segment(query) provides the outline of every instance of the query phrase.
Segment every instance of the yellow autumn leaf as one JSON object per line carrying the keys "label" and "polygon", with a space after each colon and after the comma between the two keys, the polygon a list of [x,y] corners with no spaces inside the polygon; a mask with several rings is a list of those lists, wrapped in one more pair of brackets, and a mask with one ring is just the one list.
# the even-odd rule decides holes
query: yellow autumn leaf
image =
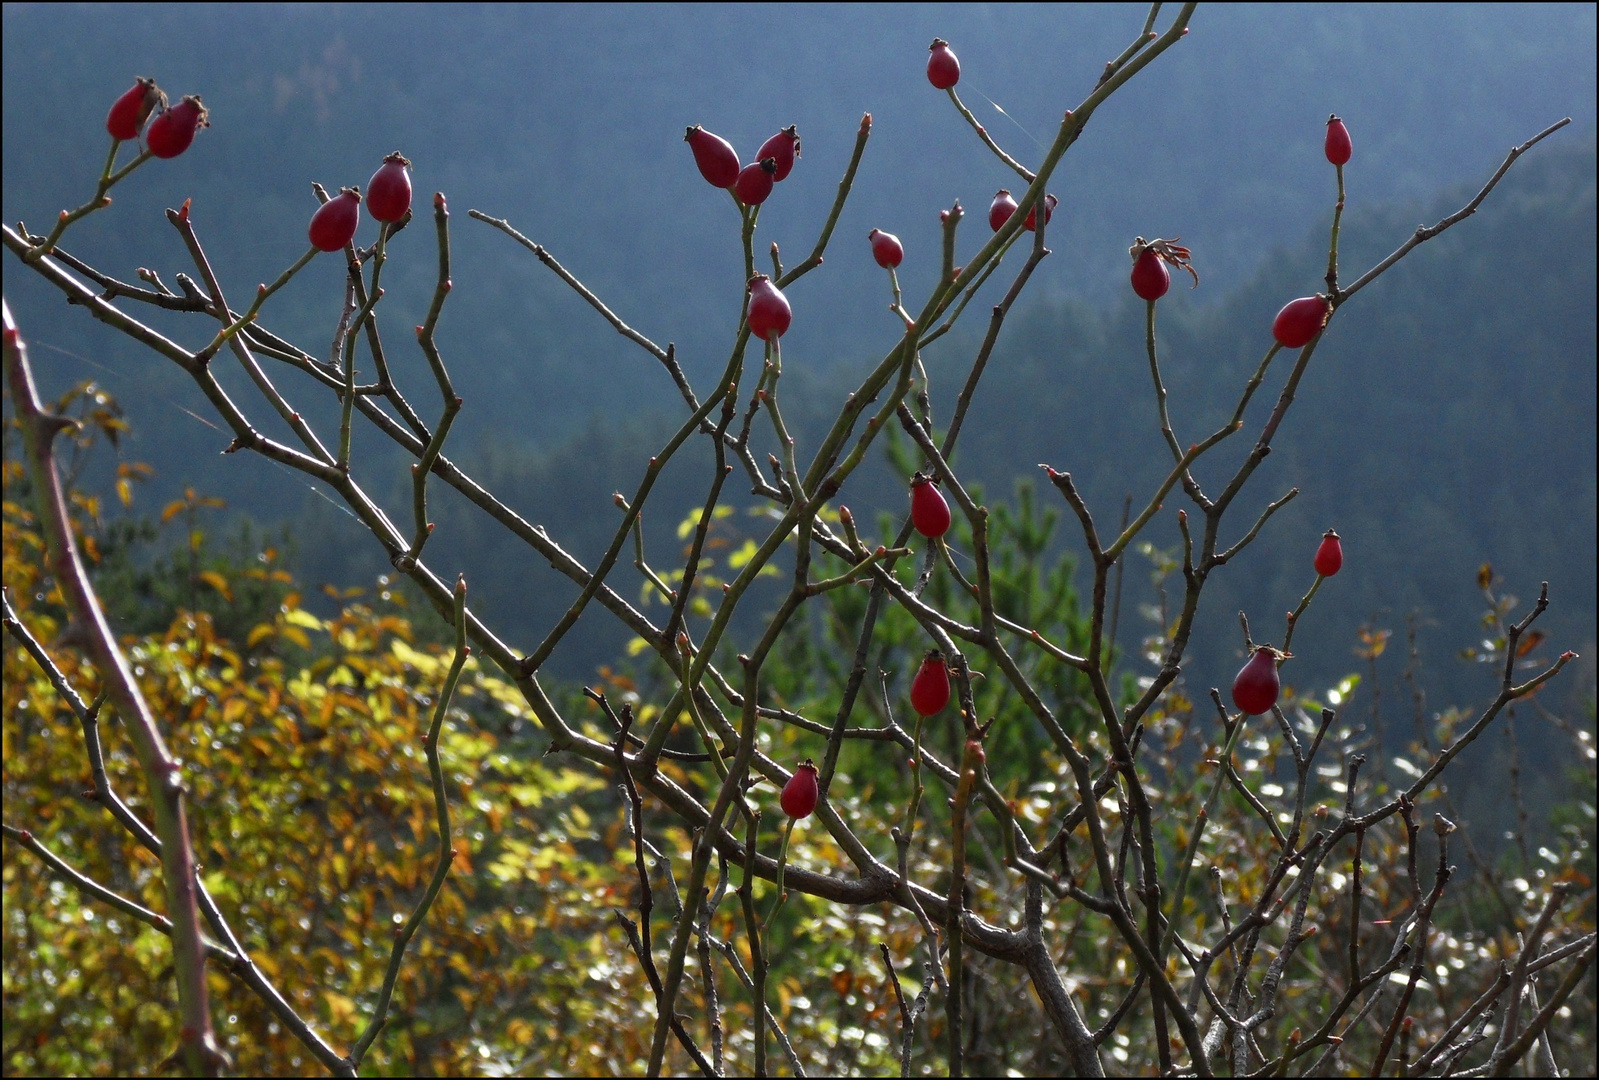
{"label": "yellow autumn leaf", "polygon": [[741,569],[750,562],[758,550],[758,546],[753,538],[747,539],[740,548],[728,555],[727,562],[730,569],[737,570]]}
{"label": "yellow autumn leaf", "polygon": [[326,628],[324,623],[314,615],[300,608],[294,608],[284,613],[284,622],[316,631],[321,631]]}
{"label": "yellow autumn leaf", "polygon": [[226,578],[219,573],[212,571],[201,571],[198,575],[199,579],[213,588],[226,600],[231,602],[233,598],[230,586]]}

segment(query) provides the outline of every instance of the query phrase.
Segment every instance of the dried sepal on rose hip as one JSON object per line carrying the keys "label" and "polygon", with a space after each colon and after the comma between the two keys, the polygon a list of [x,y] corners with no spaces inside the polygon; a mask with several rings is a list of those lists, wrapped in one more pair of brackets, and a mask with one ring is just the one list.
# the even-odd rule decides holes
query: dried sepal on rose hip
{"label": "dried sepal on rose hip", "polygon": [[798,765],[781,792],[780,805],[785,814],[794,819],[802,819],[809,816],[815,809],[819,797],[818,770],[809,758]]}
{"label": "dried sepal on rose hip", "polygon": [[747,317],[751,333],[769,343],[780,337],[788,330],[792,320],[792,310],[787,299],[767,275],[757,274],[748,284],[749,299]]}
{"label": "dried sepal on rose hip", "polygon": [[373,218],[381,222],[392,223],[400,221],[409,212],[412,199],[412,186],[408,170],[412,163],[397,151],[386,156],[382,164],[369,180],[366,196],[366,205]]}
{"label": "dried sepal on rose hip", "polygon": [[151,78],[137,77],[135,84],[115,101],[108,114],[106,124],[108,132],[113,138],[125,141],[137,138],[152,112],[167,105],[167,97]]}
{"label": "dried sepal on rose hip", "polygon": [[782,182],[790,173],[800,152],[801,145],[796,125],[790,125],[768,139],[760,148],[755,156],[757,161],[771,157],[775,163],[774,182]]}
{"label": "dried sepal on rose hip", "polygon": [[948,505],[932,478],[918,472],[911,479],[911,515],[914,528],[923,536],[931,539],[943,536],[951,526],[952,518]]}
{"label": "dried sepal on rose hip", "polygon": [[922,717],[929,717],[937,714],[948,705],[951,695],[951,689],[947,665],[941,651],[934,649],[928,651],[912,682],[910,696],[913,709]]}
{"label": "dried sepal on rose hip", "polygon": [[1273,322],[1273,335],[1277,342],[1287,348],[1300,348],[1306,345],[1320,333],[1325,326],[1331,314],[1331,307],[1325,297],[1317,295],[1292,300],[1280,310]]}
{"label": "dried sepal on rose hip", "polygon": [[184,97],[179,103],[161,112],[150,125],[146,134],[146,147],[156,158],[169,159],[179,156],[191,145],[198,129],[209,126],[209,114],[197,94]]}
{"label": "dried sepal on rose hip", "polygon": [[947,90],[955,86],[960,79],[960,65],[955,53],[951,50],[948,43],[942,39],[935,38],[929,48],[929,55],[926,71],[929,82],[936,89]]}
{"label": "dried sepal on rose hip", "polygon": [[1314,557],[1313,564],[1317,574],[1323,577],[1332,577],[1340,571],[1343,564],[1343,554],[1340,537],[1335,530],[1329,529],[1324,535]]}
{"label": "dried sepal on rose hip", "polygon": [[697,167],[707,182],[718,188],[731,188],[739,175],[740,165],[738,156],[730,142],[696,125],[686,129],[685,141],[689,144],[694,155]]}
{"label": "dried sepal on rose hip", "polygon": [[353,238],[359,225],[361,196],[358,188],[344,188],[335,196],[321,206],[312,217],[308,230],[309,240],[314,247],[323,252],[333,252],[343,249]]}
{"label": "dried sepal on rose hip", "polygon": [[1276,705],[1280,692],[1279,662],[1289,655],[1266,645],[1256,647],[1250,658],[1236,676],[1232,686],[1232,697],[1236,708],[1248,715],[1266,714]]}
{"label": "dried sepal on rose hip", "polygon": [[1191,251],[1179,244],[1180,238],[1147,240],[1138,236],[1128,252],[1134,263],[1130,281],[1136,295],[1147,301],[1159,300],[1168,291],[1170,283],[1168,264],[1188,272],[1193,278],[1193,287],[1197,287],[1199,278],[1191,262]]}
{"label": "dried sepal on rose hip", "polygon": [[879,266],[886,268],[897,268],[901,263],[904,256],[903,246],[898,237],[879,229],[874,229],[868,234],[873,256]]}

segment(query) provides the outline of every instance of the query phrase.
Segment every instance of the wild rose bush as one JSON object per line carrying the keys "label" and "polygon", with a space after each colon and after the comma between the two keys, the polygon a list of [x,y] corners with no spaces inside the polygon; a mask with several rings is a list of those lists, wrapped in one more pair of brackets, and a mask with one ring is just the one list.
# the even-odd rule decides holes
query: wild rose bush
{"label": "wild rose bush", "polygon": [[[688,158],[734,201],[747,284],[725,370],[696,391],[678,361],[503,217],[470,211],[551,268],[620,334],[663,365],[688,414],[625,496],[608,549],[588,566],[443,453],[461,412],[438,323],[451,290],[450,211],[443,192],[413,208],[406,159],[391,154],[366,187],[377,231],[363,247],[359,189],[322,190],[303,256],[238,308],[201,239],[202,203],[168,211],[194,272],[121,281],[63,245],[69,229],[151,159],[181,156],[211,117],[194,96],[174,104],[141,80],[111,107],[112,148],[93,196],[43,234],[6,226],[6,248],[77,307],[190,374],[240,450],[286,465],[343,503],[450,628],[454,647],[415,649],[408,620],[357,604],[329,623],[288,602],[240,644],[188,614],[159,642],[115,639],[83,563],[91,533],[55,463],[54,440],[70,424],[39,400],[25,343],[6,311],[6,368],[36,511],[8,503],[8,626],[24,651],[7,658],[7,882],[7,973],[30,986],[114,982],[148,1004],[136,1066],[166,1047],[194,1074],[246,1068],[409,1071],[881,1071],[1140,1073],[1506,1072],[1529,1055],[1550,1068],[1551,1036],[1578,1009],[1560,1053],[1592,1053],[1592,1002],[1575,993],[1593,963],[1591,844],[1575,829],[1545,880],[1507,889],[1488,873],[1460,882],[1441,776],[1464,747],[1560,672],[1572,654],[1525,669],[1529,627],[1550,601],[1498,622],[1499,692],[1474,715],[1439,719],[1403,788],[1362,775],[1366,746],[1335,708],[1351,689],[1283,691],[1295,627],[1331,574],[1360,572],[1306,545],[1307,589],[1274,645],[1240,622],[1248,662],[1227,699],[1181,668],[1205,584],[1250,545],[1271,535],[1271,518],[1297,491],[1264,498],[1251,487],[1321,341],[1365,287],[1415,248],[1476,211],[1517,157],[1566,121],[1518,146],[1472,201],[1345,285],[1337,261],[1346,166],[1359,167],[1347,126],[1331,118],[1326,151],[1336,185],[1324,292],[1285,301],[1227,423],[1192,442],[1178,436],[1161,379],[1155,316],[1173,267],[1199,275],[1177,238],[1133,241],[1130,284],[1148,308],[1144,345],[1169,471],[1114,530],[1084,502],[1066,468],[1043,474],[1079,527],[1086,602],[1077,607],[1072,560],[1049,556],[1056,511],[989,504],[958,468],[958,436],[1006,318],[1048,249],[1052,175],[1101,104],[1186,35],[1192,4],[1157,31],[1159,5],[1030,167],[1007,153],[962,103],[954,47],[933,42],[927,77],[1018,180],[996,196],[975,244],[959,202],[942,211],[941,275],[926,298],[907,306],[895,269],[910,254],[881,229],[868,239],[887,277],[898,334],[813,447],[799,445],[782,416],[783,334],[806,317],[804,278],[821,267],[872,132],[866,115],[814,250],[791,267],[758,240],[761,214],[782,213],[782,184],[815,182],[794,129],[783,128],[746,163],[715,134],[690,126]],[[449,485],[572,581],[572,605],[539,642],[512,645],[473,612],[464,568],[431,557],[429,497]],[[1121,568],[1160,515],[1178,523],[1181,604],[1147,644],[1154,675],[1118,673],[1115,631]],[[427,216],[438,255],[435,292],[414,333],[436,385],[407,397],[386,357],[382,276],[387,260],[410,257]],[[268,331],[269,300],[318,254],[342,251],[350,272],[328,359]],[[640,521],[659,476],[678,456],[699,458],[709,477],[676,570],[650,560]],[[546,677],[545,666],[581,619],[611,617],[633,633],[637,660],[576,696]],[[933,386],[920,354],[953,328],[1008,259],[1013,270],[960,387]],[[907,503],[875,526],[840,500],[880,438],[906,473]],[[136,968],[104,964],[104,938],[39,932],[90,900],[117,910],[113,939],[143,928]],[[358,452],[374,436],[413,456],[409,505],[382,507]],[[714,554],[730,536],[728,478],[739,473],[768,511],[720,567]],[[100,1068],[56,1049],[41,1007],[8,1066]],[[189,315],[189,346],[140,321],[141,306]],[[319,432],[291,397],[332,394],[341,422]],[[226,352],[260,399],[241,404],[217,380]],[[739,619],[771,576],[788,583],[771,609]],[[536,763],[505,717],[536,732],[551,764]],[[108,1012],[73,1009],[71,1031],[103,1025]],[[94,801],[66,806],[86,763]],[[11,572],[12,541],[47,558]],[[1499,905],[1482,924],[1453,895]],[[1271,408],[1249,408],[1268,379],[1279,389]],[[216,1039],[217,1001],[229,1007],[226,1049]],[[622,939],[632,960],[620,968],[604,943]],[[41,864],[77,892],[41,887]],[[44,712],[60,737],[35,745]],[[117,167],[147,119],[144,148]]]}

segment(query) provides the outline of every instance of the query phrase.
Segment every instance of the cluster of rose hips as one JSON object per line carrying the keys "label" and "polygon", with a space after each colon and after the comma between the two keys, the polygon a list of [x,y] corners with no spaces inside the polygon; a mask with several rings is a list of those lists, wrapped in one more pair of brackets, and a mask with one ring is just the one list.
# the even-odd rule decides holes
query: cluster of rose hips
{"label": "cluster of rose hips", "polygon": [[[134,85],[112,104],[105,123],[110,136],[119,141],[135,140],[143,131],[147,150],[156,158],[176,158],[190,147],[198,130],[209,125],[209,114],[198,95],[185,96],[179,103],[168,108],[168,99],[152,78],[138,77]],[[397,152],[387,156],[368,184],[367,205],[374,218],[389,225],[401,221],[409,211],[413,192],[408,171],[411,162]],[[352,240],[359,224],[361,195],[358,188],[344,188],[313,215],[308,230],[311,244],[322,252],[338,251]],[[146,131],[144,126],[153,113],[155,118]]]}
{"label": "cluster of rose hips", "polygon": [[[696,126],[686,134],[703,177],[715,186],[730,188],[744,206],[759,205],[789,172],[799,141],[792,126],[766,142],[753,164],[740,168],[737,154],[727,141]],[[1199,283],[1188,250],[1173,240],[1139,238],[1130,250],[1133,266],[1130,281],[1135,294],[1153,306],[1170,288],[1168,264],[1187,271]],[[1246,715],[1264,714],[1276,706],[1280,693],[1279,665],[1290,655],[1267,645],[1256,646],[1231,686],[1234,703]],[[1317,295],[1289,301],[1273,320],[1273,337],[1282,348],[1303,348],[1318,336],[1332,314],[1329,298]],[[770,342],[787,330],[792,315],[787,300],[766,275],[758,275],[750,281],[748,320],[752,333]],[[919,472],[911,480],[911,519],[916,532],[929,539],[941,538],[951,526],[951,512],[934,479]],[[937,649],[928,651],[911,684],[911,705],[922,718],[935,715],[947,707],[951,694],[948,667]],[[791,818],[804,818],[814,811],[819,793],[817,768],[808,760],[802,763],[782,790],[781,807]],[[930,47],[926,73],[931,86],[952,93],[960,77],[960,63],[946,41],[936,38]],[[1329,118],[1324,150],[1328,161],[1341,170],[1353,155],[1349,131],[1337,116]],[[868,236],[874,260],[892,274],[905,257],[899,237],[875,228]],[[1327,530],[1312,562],[1319,580],[1339,573],[1344,558],[1338,533]],[[1020,207],[1008,189],[998,190],[989,208],[989,226],[997,233]],[[1046,193],[1044,219],[1047,225],[1059,200]],[[1036,228],[1036,205],[1023,224],[1029,232]]]}
{"label": "cluster of rose hips", "polygon": [[789,175],[800,152],[800,143],[796,126],[790,125],[771,137],[761,146],[753,162],[741,167],[737,153],[727,140],[696,125],[687,129],[685,140],[690,146],[701,174],[712,186],[731,190],[740,203],[749,207],[761,205],[770,195],[775,185]]}
{"label": "cluster of rose hips", "polygon": [[151,155],[163,159],[175,158],[188,149],[199,129],[208,125],[208,113],[197,95],[184,96],[177,105],[168,107],[168,99],[152,78],[137,77],[135,84],[114,102],[107,116],[106,126],[109,134],[118,141],[131,141],[139,137],[152,113],[158,114],[145,134],[145,145]]}
{"label": "cluster of rose hips", "polygon": [[[747,208],[760,206],[771,194],[775,184],[787,178],[800,154],[800,141],[795,124],[782,129],[760,146],[753,162],[742,167],[737,153],[727,140],[695,124],[687,129],[685,140],[690,146],[700,173],[711,186],[730,190],[740,205]],[[756,274],[747,285],[749,300],[747,318],[751,334],[771,344],[786,332],[792,321],[791,306],[776,285],[765,274]]]}

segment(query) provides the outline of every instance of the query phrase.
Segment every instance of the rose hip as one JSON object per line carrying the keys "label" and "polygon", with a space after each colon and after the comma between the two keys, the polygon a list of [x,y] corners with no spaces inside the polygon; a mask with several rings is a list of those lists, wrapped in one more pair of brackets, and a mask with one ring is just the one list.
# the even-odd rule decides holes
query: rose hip
{"label": "rose hip", "polygon": [[181,155],[191,144],[199,128],[208,126],[208,113],[198,96],[190,95],[185,97],[176,105],[160,113],[151,124],[146,134],[146,145],[150,152],[158,158],[169,159]]}
{"label": "rose hip", "polygon": [[1280,692],[1280,680],[1277,667],[1279,652],[1267,646],[1259,646],[1236,676],[1232,688],[1232,696],[1235,704],[1244,714],[1255,715],[1268,713],[1276,703]]}
{"label": "rose hip", "polygon": [[119,140],[131,140],[137,138],[150,114],[156,109],[165,106],[167,101],[165,94],[160,91],[153,79],[138,77],[133,87],[119,97],[110,109],[106,122],[107,130],[112,137]]}
{"label": "rose hip", "polygon": [[930,53],[927,65],[927,76],[932,86],[941,90],[948,90],[958,83],[960,76],[960,65],[957,57],[944,40],[935,38],[929,48]]}
{"label": "rose hip", "polygon": [[766,157],[745,167],[737,176],[733,186],[733,191],[740,201],[749,206],[759,206],[771,194],[776,177],[777,165],[774,158]]}
{"label": "rose hip", "polygon": [[1348,131],[1341,119],[1334,115],[1329,118],[1325,139],[1324,150],[1328,161],[1336,166],[1342,166],[1352,158],[1352,142]]}
{"label": "rose hip", "polygon": [[398,151],[385,157],[383,163],[369,181],[366,197],[366,204],[369,211],[376,220],[391,223],[400,221],[410,209],[412,190],[408,169],[411,163]]}
{"label": "rose hip", "polygon": [[757,161],[770,157],[776,162],[776,170],[773,177],[774,182],[781,182],[789,175],[800,152],[800,142],[795,125],[789,125],[767,140],[761,147],[755,156]]}
{"label": "rose hip", "polygon": [[765,274],[757,274],[748,284],[749,297],[747,319],[752,334],[770,343],[783,335],[790,326],[792,315],[790,304],[774,283]]}
{"label": "rose hip", "polygon": [[740,169],[738,155],[728,141],[696,125],[687,129],[685,140],[690,146],[701,174],[713,187],[730,188],[738,177]]}
{"label": "rose hip", "polygon": [[878,265],[887,268],[894,268],[901,264],[904,254],[903,247],[897,236],[875,228],[869,235],[873,256]]}
{"label": "rose hip", "polygon": [[311,220],[308,231],[311,244],[322,252],[333,252],[342,249],[352,240],[359,224],[360,214],[359,206],[361,197],[357,188],[343,188],[341,192],[319,208]]}
{"label": "rose hip", "polygon": [[1293,300],[1283,307],[1274,319],[1273,336],[1285,348],[1301,348],[1310,342],[1322,330],[1330,316],[1331,309],[1326,299],[1318,295]]}
{"label": "rose hip", "polygon": [[798,765],[789,781],[785,784],[780,797],[781,808],[790,818],[801,819],[808,817],[814,810],[819,798],[818,771],[812,761],[808,759]]}
{"label": "rose hip", "polygon": [[950,700],[951,690],[946,663],[937,649],[928,651],[912,683],[910,697],[915,712],[924,717],[932,716],[943,710]]}
{"label": "rose hip", "polygon": [[936,538],[945,534],[951,526],[951,514],[947,503],[930,478],[918,473],[912,480],[911,496],[912,508],[911,513],[913,526],[923,537]]}
{"label": "rose hip", "polygon": [[1170,285],[1170,275],[1163,261],[1153,249],[1145,248],[1135,259],[1130,281],[1137,296],[1147,301],[1155,301],[1165,295]]}
{"label": "rose hip", "polygon": [[989,220],[992,230],[997,232],[1010,218],[1017,211],[1018,205],[1008,190],[1002,189],[996,193],[989,211]]}
{"label": "rose hip", "polygon": [[1336,575],[1341,569],[1343,562],[1343,555],[1340,538],[1335,530],[1328,529],[1314,556],[1313,565],[1319,576],[1328,577]]}

